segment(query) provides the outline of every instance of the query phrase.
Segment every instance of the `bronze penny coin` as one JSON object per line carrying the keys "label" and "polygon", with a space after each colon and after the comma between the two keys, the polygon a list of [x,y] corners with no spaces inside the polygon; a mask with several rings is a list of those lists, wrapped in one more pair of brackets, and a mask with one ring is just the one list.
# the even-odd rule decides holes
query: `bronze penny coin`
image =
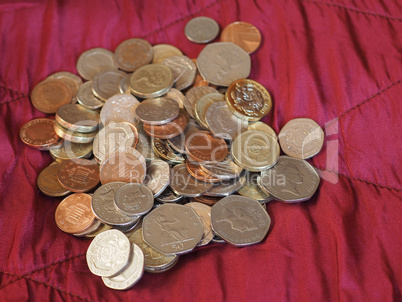
{"label": "bronze penny coin", "polygon": [[76,159],[72,160],[67,160],[62,162],[58,170],[58,179],[61,185],[65,188],[73,192],[81,193],[86,192],[94,188],[99,182],[99,169],[98,165],[94,162],[86,159]]}
{"label": "bronze penny coin", "polygon": [[223,197],[219,197],[204,195],[200,195],[202,196],[192,197],[191,196],[190,201],[194,202],[198,202],[203,203],[207,205],[211,206],[218,202]]}
{"label": "bronze penny coin", "polygon": [[162,125],[156,125],[144,124],[143,127],[145,132],[152,137],[163,139],[167,139],[175,137],[183,133],[187,126],[190,119],[189,115],[184,109],[180,109],[178,117],[172,121],[166,124]]}
{"label": "bronze penny coin", "polygon": [[58,168],[59,170],[60,163],[54,162],[43,170],[42,170],[37,179],[37,185],[41,192],[49,196],[55,197],[64,196],[70,193],[70,191],[61,186],[57,178]]}
{"label": "bronze penny coin", "polygon": [[153,49],[151,45],[148,41],[138,38],[134,38],[123,41],[116,49],[115,52],[115,57],[118,67],[127,72],[132,72],[145,65],[151,63],[153,56]]}
{"label": "bronze penny coin", "polygon": [[199,180],[206,182],[211,182],[213,183],[218,182],[221,180],[218,178],[214,177],[207,173],[202,169],[200,164],[197,164],[193,162],[187,161],[186,162],[186,166],[187,170],[190,174],[190,175]]}
{"label": "bronze penny coin", "polygon": [[185,148],[187,153],[193,160],[201,162],[218,162],[223,161],[226,157],[228,153],[228,148],[226,142],[221,138],[214,137],[210,132],[206,131],[198,131],[191,134],[186,140],[185,144]]}
{"label": "bronze penny coin", "polygon": [[261,35],[259,30],[253,25],[247,22],[237,21],[226,26],[223,30],[221,34],[221,41],[226,42],[231,42],[237,45],[245,50],[249,54],[257,50],[261,43]]}
{"label": "bronze penny coin", "polygon": [[34,107],[40,111],[49,114],[55,113],[60,106],[71,103],[72,95],[71,90],[69,86],[61,80],[55,79],[48,79],[37,84],[33,90],[31,96],[31,101]]}
{"label": "bronze penny coin", "polygon": [[48,150],[52,145],[57,145],[61,140],[54,130],[55,120],[44,118],[38,118],[30,121],[23,125],[19,133],[22,142],[33,148],[44,150]]}

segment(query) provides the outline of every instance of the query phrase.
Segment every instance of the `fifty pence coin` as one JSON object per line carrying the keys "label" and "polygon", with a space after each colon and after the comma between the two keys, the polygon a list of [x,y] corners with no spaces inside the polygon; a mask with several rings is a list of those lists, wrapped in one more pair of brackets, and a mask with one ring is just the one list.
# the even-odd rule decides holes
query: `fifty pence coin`
{"label": "fifty pence coin", "polygon": [[170,167],[168,163],[164,161],[156,159],[147,163],[147,173],[144,181],[144,185],[152,191],[154,197],[157,197],[166,189],[170,182]]}
{"label": "fifty pence coin", "polygon": [[219,32],[219,27],[218,23],[214,20],[208,17],[201,16],[194,18],[187,22],[184,32],[186,37],[191,41],[195,43],[199,43],[201,44],[208,43],[214,40],[218,36]]}

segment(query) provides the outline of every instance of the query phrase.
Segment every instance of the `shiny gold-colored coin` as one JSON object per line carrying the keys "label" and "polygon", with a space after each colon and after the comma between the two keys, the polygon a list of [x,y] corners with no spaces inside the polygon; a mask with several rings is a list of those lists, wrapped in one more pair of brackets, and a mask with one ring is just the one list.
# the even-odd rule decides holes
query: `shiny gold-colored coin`
{"label": "shiny gold-colored coin", "polygon": [[68,141],[64,140],[62,147],[58,149],[50,150],[50,153],[53,158],[57,161],[61,161],[70,159],[83,158],[89,158],[92,154],[93,145],[91,142],[82,144],[83,143],[75,143]]}
{"label": "shiny gold-colored coin", "polygon": [[72,192],[61,186],[57,178],[57,174],[60,164],[55,162],[46,167],[44,170],[42,170],[37,179],[37,185],[41,192],[49,196],[56,197],[64,196]]}

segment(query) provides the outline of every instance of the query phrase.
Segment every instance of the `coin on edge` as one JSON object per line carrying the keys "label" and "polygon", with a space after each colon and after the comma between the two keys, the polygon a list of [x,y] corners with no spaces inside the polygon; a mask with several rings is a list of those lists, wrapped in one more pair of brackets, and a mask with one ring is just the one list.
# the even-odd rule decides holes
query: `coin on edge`
{"label": "coin on edge", "polygon": [[96,131],[98,129],[100,121],[99,113],[95,111],[85,108],[79,104],[67,104],[59,107],[56,113],[56,121],[59,125],[72,131],[76,131],[82,133],[88,133]]}

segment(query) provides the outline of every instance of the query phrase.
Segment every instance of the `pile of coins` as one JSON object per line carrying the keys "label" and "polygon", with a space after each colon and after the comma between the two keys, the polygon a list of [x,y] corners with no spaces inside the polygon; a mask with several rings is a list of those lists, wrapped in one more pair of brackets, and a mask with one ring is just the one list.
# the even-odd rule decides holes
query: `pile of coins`
{"label": "pile of coins", "polygon": [[[136,283],[145,271],[153,273],[163,272],[173,267],[181,255],[212,242],[227,242],[236,246],[250,245],[263,241],[272,223],[264,205],[274,199],[288,203],[299,202],[310,199],[319,186],[319,176],[306,160],[316,154],[322,149],[324,134],[318,124],[308,118],[300,118],[289,121],[277,135],[273,129],[259,120],[268,114],[272,107],[271,96],[264,86],[248,78],[251,68],[250,54],[258,48],[262,37],[256,27],[244,22],[234,22],[222,31],[221,42],[208,44],[201,52],[196,60],[188,58],[175,46],[164,44],[153,46],[143,39],[135,38],[122,42],[114,52],[101,48],[87,50],[78,58],[77,71],[86,82],[70,72],[58,72],[36,85],[31,96],[32,104],[42,112],[55,115],[55,119],[43,118],[32,120],[21,127],[20,136],[24,143],[39,150],[49,150],[55,162],[41,172],[37,181],[40,191],[49,196],[66,196],[57,207],[55,214],[56,225],[63,231],[78,237],[94,238],[87,251],[87,263],[92,273],[101,277],[106,286],[116,289],[127,289]],[[196,43],[208,43],[214,40],[220,31],[217,22],[205,16],[189,20],[185,28],[185,37]],[[288,156],[280,156],[281,149]]]}

